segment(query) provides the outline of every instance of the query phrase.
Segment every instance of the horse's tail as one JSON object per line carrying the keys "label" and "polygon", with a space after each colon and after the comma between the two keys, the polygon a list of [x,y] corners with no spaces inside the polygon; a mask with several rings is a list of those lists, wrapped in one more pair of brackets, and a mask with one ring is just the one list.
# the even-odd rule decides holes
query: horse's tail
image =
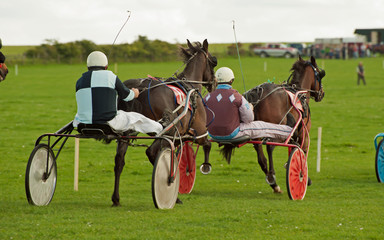
{"label": "horse's tail", "polygon": [[231,157],[234,153],[235,147],[230,145],[224,145],[224,146],[220,151],[221,155],[222,153],[223,158],[225,158],[228,164],[230,164],[231,158]]}

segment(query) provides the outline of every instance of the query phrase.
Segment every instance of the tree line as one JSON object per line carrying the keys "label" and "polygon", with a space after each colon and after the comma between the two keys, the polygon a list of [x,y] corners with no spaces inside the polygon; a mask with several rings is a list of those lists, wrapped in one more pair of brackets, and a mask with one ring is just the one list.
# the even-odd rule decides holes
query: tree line
{"label": "tree line", "polygon": [[[84,40],[65,43],[61,43],[54,39],[47,39],[43,44],[29,49],[21,55],[7,55],[7,64],[33,64],[62,63],[67,64],[84,63],[86,60],[89,53],[96,50],[103,51],[108,57],[111,62],[146,62],[150,61],[155,62],[172,61],[176,60],[180,44],[173,44],[159,40],[150,40],[145,36],[139,36],[132,44],[126,43],[113,45],[98,45],[89,40]],[[228,45],[224,44],[224,46],[217,48],[210,49],[210,52],[217,57],[237,56],[237,48],[235,44]],[[240,55],[253,55],[251,48],[244,50],[242,44],[238,44]]]}
{"label": "tree line", "polygon": [[48,40],[43,44],[34,48],[27,50],[25,56],[29,62],[36,63],[66,63],[70,64],[75,63],[81,63],[85,62],[89,53],[95,50],[99,50],[105,53],[109,59],[115,62],[131,62],[154,61],[165,61],[174,60],[178,47],[176,44],[172,44],[161,40],[150,40],[145,36],[139,36],[137,40],[130,44],[126,43],[117,45],[98,45],[93,42],[88,40],[84,40],[65,43],[61,43],[56,40]]}

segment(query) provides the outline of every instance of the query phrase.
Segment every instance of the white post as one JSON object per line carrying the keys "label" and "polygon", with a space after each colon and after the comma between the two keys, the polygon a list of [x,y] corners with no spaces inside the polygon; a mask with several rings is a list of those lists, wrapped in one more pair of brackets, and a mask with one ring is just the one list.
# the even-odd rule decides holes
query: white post
{"label": "white post", "polygon": [[78,187],[79,171],[79,140],[80,140],[79,138],[75,138],[75,153],[74,170],[74,190],[77,191],[78,191]]}
{"label": "white post", "polygon": [[264,62],[264,72],[267,72],[267,62]]}
{"label": "white post", "polygon": [[325,63],[323,59],[322,62],[322,69],[325,69]]}
{"label": "white post", "polygon": [[16,63],[15,68],[15,76],[18,76],[18,65]]}
{"label": "white post", "polygon": [[317,172],[320,172],[320,168],[321,156],[321,143],[322,131],[322,127],[319,127],[318,129],[318,133],[317,150]]}
{"label": "white post", "polygon": [[384,70],[384,59],[382,63],[383,68]]}
{"label": "white post", "polygon": [[118,65],[116,62],[114,65],[114,73],[117,74],[118,70]]}

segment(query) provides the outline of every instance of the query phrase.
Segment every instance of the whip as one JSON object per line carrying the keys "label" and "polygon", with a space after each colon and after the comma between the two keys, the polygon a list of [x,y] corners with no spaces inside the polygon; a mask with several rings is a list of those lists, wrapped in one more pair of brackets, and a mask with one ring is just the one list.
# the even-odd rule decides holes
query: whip
{"label": "whip", "polygon": [[240,68],[240,69],[242,76],[243,84],[244,88],[244,92],[246,92],[246,90],[244,76],[243,72],[242,67],[240,56],[238,44],[236,36],[235,23],[235,22],[236,21],[232,20],[233,25],[233,29],[234,35],[236,46],[238,57]]}
{"label": "whip", "polygon": [[131,11],[127,10],[128,16],[126,20],[118,32],[112,44],[109,54],[110,57],[112,50],[112,49],[118,37],[123,29],[130,18],[131,14]]}

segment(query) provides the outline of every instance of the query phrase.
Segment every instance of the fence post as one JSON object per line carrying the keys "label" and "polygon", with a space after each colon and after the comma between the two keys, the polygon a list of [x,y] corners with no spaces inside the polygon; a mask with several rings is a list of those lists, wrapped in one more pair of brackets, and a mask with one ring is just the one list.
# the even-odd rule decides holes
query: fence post
{"label": "fence post", "polygon": [[79,173],[79,141],[80,139],[76,137],[75,140],[75,153],[74,170],[74,190],[77,191],[78,191],[78,187]]}
{"label": "fence post", "polygon": [[318,129],[318,133],[317,150],[317,172],[320,172],[321,154],[321,143],[322,131],[322,127],[319,127]]}

